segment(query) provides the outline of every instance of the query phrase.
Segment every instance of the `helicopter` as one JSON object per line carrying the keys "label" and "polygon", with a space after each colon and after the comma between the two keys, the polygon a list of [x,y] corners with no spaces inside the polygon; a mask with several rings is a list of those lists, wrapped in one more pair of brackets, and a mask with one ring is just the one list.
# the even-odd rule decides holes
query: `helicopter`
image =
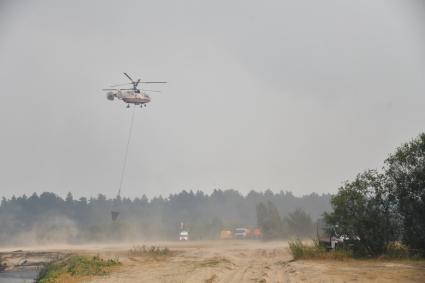
{"label": "helicopter", "polygon": [[[141,81],[141,79],[134,81],[126,72],[122,73],[132,82],[128,83],[121,84],[109,86],[113,88],[103,89],[103,91],[107,91],[106,95],[107,99],[112,101],[116,98],[122,100],[127,104],[127,108],[129,108],[130,104],[139,105],[142,107],[151,101],[150,96],[145,92],[159,92],[161,91],[139,89],[138,86],[140,84],[164,84],[168,82],[160,81]],[[132,88],[114,88],[117,87],[125,85],[132,85]]]}

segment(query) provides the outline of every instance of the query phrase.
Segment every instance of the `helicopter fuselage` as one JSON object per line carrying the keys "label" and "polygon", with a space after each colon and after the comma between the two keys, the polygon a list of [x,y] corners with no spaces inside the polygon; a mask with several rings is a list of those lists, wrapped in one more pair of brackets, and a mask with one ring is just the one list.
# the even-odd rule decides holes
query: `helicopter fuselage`
{"label": "helicopter fuselage", "polygon": [[142,91],[138,92],[131,90],[116,90],[118,91],[108,93],[109,96],[113,95],[115,97],[122,100],[127,103],[130,104],[140,105],[145,104],[150,102],[151,100],[150,96],[142,92]]}

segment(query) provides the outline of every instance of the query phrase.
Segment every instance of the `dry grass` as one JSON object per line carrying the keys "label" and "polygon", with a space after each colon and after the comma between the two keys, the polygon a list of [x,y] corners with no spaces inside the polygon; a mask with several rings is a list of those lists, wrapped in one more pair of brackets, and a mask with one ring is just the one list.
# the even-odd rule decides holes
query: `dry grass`
{"label": "dry grass", "polygon": [[325,259],[340,260],[344,260],[351,259],[353,256],[351,251],[346,249],[328,251],[320,245],[318,241],[313,241],[313,244],[307,245],[309,244],[304,244],[301,240],[297,239],[289,242],[289,248],[293,257],[295,260],[300,259]]}
{"label": "dry grass", "polygon": [[166,247],[162,248],[158,246],[153,246],[147,247],[144,245],[141,246],[135,246],[128,251],[128,256],[131,257],[137,257],[158,258],[162,258],[171,256],[175,253]]}
{"label": "dry grass", "polygon": [[3,259],[0,255],[0,272],[5,270],[7,268],[7,264],[3,261]]}
{"label": "dry grass", "polygon": [[207,259],[203,261],[202,261],[197,265],[200,267],[213,267],[217,266],[222,263],[231,263],[228,259],[224,258],[220,258],[216,257],[216,258]]}
{"label": "dry grass", "polygon": [[410,255],[409,254],[409,248],[405,245],[399,242],[391,242],[386,246],[385,250],[385,254],[381,257],[383,258],[390,259],[408,259]]}

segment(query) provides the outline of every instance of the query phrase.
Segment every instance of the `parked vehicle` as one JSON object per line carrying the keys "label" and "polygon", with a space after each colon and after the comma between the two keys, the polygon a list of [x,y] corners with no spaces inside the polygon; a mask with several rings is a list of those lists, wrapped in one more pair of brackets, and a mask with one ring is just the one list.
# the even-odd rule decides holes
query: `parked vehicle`
{"label": "parked vehicle", "polygon": [[249,229],[245,228],[236,228],[234,232],[234,238],[237,239],[247,239],[249,234]]}
{"label": "parked vehicle", "polygon": [[179,240],[182,241],[188,241],[189,239],[189,235],[188,231],[181,231],[179,236]]}
{"label": "parked vehicle", "polygon": [[361,239],[357,236],[350,236],[337,233],[338,225],[325,225],[321,223],[317,225],[317,237],[319,241],[319,244],[329,250],[333,250],[341,248],[348,247],[352,246],[355,242]]}
{"label": "parked vehicle", "polygon": [[233,234],[231,230],[222,230],[220,233],[220,239],[223,240],[229,240],[233,238]]}
{"label": "parked vehicle", "polygon": [[253,239],[261,239],[262,237],[262,233],[260,228],[256,228],[252,231],[252,235]]}

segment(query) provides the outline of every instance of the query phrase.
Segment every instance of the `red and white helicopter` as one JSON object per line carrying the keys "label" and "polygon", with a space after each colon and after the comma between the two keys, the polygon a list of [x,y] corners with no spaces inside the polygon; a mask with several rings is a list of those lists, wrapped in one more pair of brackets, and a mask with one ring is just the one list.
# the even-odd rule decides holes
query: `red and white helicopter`
{"label": "red and white helicopter", "polygon": [[[122,100],[127,104],[127,108],[129,108],[131,104],[139,105],[142,107],[151,101],[150,96],[145,92],[161,92],[156,90],[149,90],[139,89],[136,87],[140,84],[164,84],[168,82],[160,81],[141,81],[141,79],[134,81],[128,74],[124,72],[124,75],[132,82],[130,83],[120,84],[111,86],[112,88],[102,90],[107,91],[106,96],[108,100],[113,100],[116,98]],[[114,88],[117,87],[125,85],[132,85],[132,88]]]}

